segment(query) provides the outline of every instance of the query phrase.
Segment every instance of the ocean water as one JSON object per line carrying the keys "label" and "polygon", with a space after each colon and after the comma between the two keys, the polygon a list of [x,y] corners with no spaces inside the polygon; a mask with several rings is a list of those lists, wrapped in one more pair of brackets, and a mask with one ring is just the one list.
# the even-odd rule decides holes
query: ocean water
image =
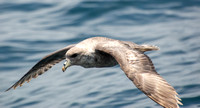
{"label": "ocean water", "polygon": [[94,68],[86,69],[79,66],[74,66],[67,69],[64,74],[61,69],[64,61],[56,65],[46,73],[16,89],[5,92],[3,92],[18,80],[38,61],[46,55],[54,51],[62,48],[68,45],[76,43],[90,37],[101,36],[127,41],[131,41],[140,44],[152,44],[160,47],[160,51],[154,51],[145,53],[152,59],[158,73],[168,81],[177,91],[180,95],[183,104],[182,108],[200,108],[200,0],[169,0],[165,1],[151,0],[60,0],[42,0],[38,1],[32,0],[1,0],[0,3],[0,108],[91,108],[162,108],[148,98],[134,86],[124,74],[119,66],[108,68]]}

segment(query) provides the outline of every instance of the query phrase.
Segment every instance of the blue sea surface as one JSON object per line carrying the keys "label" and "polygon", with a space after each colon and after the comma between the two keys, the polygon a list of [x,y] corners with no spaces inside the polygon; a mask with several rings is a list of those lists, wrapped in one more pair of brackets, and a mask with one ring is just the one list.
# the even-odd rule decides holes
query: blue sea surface
{"label": "blue sea surface", "polygon": [[87,38],[100,36],[127,41],[131,41],[140,44],[149,44],[159,46],[160,50],[146,53],[152,60],[158,73],[163,77],[176,89],[179,94],[183,104],[182,108],[200,108],[200,0],[107,0],[42,0],[38,1],[34,0],[1,0],[0,3],[0,108],[91,108],[162,108],[147,97],[133,85],[131,81],[126,76],[119,66],[107,68],[92,68],[86,69],[79,66],[75,66],[68,68],[64,74],[61,69],[63,65],[64,61],[60,62],[44,74],[16,89],[5,92],[4,91],[17,81],[36,63],[42,58],[52,52],[71,44],[77,43]]}

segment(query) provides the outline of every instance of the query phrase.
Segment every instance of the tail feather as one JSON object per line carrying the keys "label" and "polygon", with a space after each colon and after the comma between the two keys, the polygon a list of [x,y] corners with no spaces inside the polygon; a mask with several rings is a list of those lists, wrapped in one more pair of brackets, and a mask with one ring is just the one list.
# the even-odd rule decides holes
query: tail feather
{"label": "tail feather", "polygon": [[143,44],[145,45],[141,45],[137,48],[141,51],[144,52],[146,51],[159,50],[159,47],[153,45],[149,45]]}
{"label": "tail feather", "polygon": [[124,45],[126,45],[131,48],[144,52],[146,51],[159,50],[159,47],[152,45],[142,44],[144,45],[139,45],[132,42],[126,41],[122,41]]}

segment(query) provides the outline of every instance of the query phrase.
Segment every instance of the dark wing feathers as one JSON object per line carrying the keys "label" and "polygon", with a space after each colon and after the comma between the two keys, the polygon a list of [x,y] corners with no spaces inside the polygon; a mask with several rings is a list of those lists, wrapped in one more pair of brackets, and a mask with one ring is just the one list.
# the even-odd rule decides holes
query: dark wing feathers
{"label": "dark wing feathers", "polygon": [[19,86],[22,86],[25,81],[29,82],[32,78],[36,78],[37,76],[42,74],[52,67],[54,65],[57,63],[58,63],[64,59],[65,59],[65,54],[68,50],[74,46],[75,45],[72,45],[68,46],[60,50],[54,52],[48,55],[43,58],[28,71],[23,77],[12,86],[5,91],[7,91],[13,88],[15,89],[16,88]]}
{"label": "dark wing feathers", "polygon": [[[152,62],[148,56],[142,53],[145,51],[143,50],[141,52],[140,49],[127,48],[131,46],[123,45],[117,45],[113,46],[110,44],[104,43],[106,44],[101,44],[97,45],[96,49],[112,55],[120,65],[121,69],[124,71],[127,76],[136,86],[139,89],[146,95],[154,101],[164,107],[169,108],[179,108],[178,104],[182,105],[182,104],[179,100],[181,99],[176,96],[178,95],[174,88],[169,84],[156,72]],[[142,45],[143,49],[146,49],[145,47],[149,50],[151,50],[149,46],[143,46]]]}

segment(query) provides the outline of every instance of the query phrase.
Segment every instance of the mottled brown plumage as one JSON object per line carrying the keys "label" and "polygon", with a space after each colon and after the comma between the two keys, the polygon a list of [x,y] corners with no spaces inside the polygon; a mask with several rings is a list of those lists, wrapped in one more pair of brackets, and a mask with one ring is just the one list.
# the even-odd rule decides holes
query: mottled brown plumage
{"label": "mottled brown plumage", "polygon": [[102,37],[94,37],[85,40],[75,45],[71,45],[55,52],[45,57],[41,60],[26,74],[17,82],[12,86],[8,89],[6,91],[10,90],[11,88],[15,88],[22,85],[25,81],[29,82],[32,78],[36,78],[37,76],[42,74],[54,65],[64,59],[66,59],[66,63],[64,64],[63,71],[65,71],[67,67],[75,65],[79,65],[86,68],[95,67],[110,67],[119,64],[121,68],[125,73],[126,75],[136,86],[140,90],[151,99],[160,105],[166,108],[179,108],[178,104],[183,105],[179,100],[181,99],[176,96],[178,95],[174,88],[163,79],[156,71],[154,67],[152,62],[148,56],[144,54],[145,51],[158,50],[158,47],[149,45],[138,45],[134,43],[125,41],[121,41]]}

